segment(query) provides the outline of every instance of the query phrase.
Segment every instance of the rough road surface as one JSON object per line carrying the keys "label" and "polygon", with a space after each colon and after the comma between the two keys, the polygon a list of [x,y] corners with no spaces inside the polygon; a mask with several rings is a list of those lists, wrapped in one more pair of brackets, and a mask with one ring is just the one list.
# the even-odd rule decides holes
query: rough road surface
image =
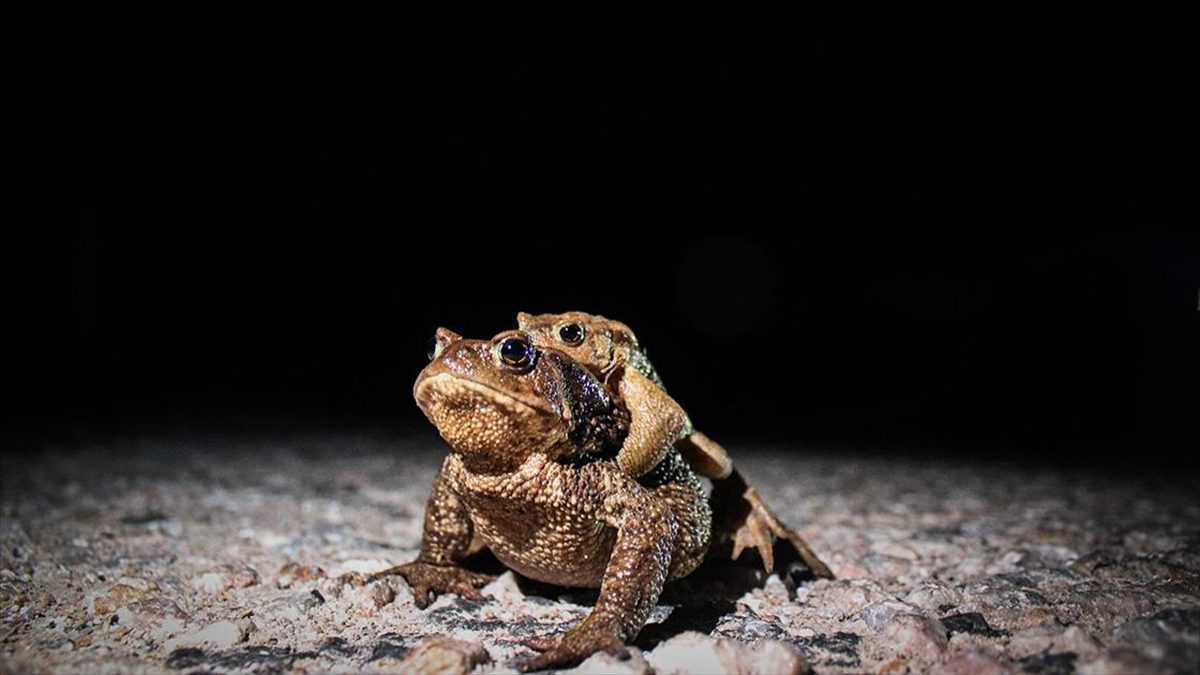
{"label": "rough road surface", "polygon": [[[184,441],[180,437],[134,438],[72,453],[50,451],[28,460],[4,459],[0,565],[0,672],[511,672],[514,660],[530,653],[521,639],[560,632],[584,615],[595,595],[532,584],[506,573],[486,589],[486,603],[442,596],[426,611],[417,610],[402,579],[363,583],[363,575],[414,558],[419,543],[424,502],[444,448],[434,436],[323,435],[271,440],[231,437]],[[1195,672],[1200,662],[1200,484],[1194,476],[1157,477],[1024,468],[1016,464],[961,464],[838,454],[811,448],[774,448],[751,452],[730,444],[738,464],[785,520],[797,526],[840,577],[835,581],[757,579],[749,566],[712,565],[669,588],[646,629],[626,655],[594,657],[572,672],[1032,672]]]}

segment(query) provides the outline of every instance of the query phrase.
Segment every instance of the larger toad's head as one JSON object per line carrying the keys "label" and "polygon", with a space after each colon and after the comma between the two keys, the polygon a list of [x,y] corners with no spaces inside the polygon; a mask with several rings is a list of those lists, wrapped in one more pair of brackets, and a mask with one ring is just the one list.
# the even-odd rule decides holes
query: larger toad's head
{"label": "larger toad's head", "polygon": [[584,368],[557,350],[536,348],[525,332],[509,331],[488,340],[467,340],[444,328],[437,330],[430,364],[421,371],[414,386],[414,396],[421,409],[453,450],[485,467],[512,468],[536,451],[559,458],[599,451],[619,443],[620,420],[604,387]]}

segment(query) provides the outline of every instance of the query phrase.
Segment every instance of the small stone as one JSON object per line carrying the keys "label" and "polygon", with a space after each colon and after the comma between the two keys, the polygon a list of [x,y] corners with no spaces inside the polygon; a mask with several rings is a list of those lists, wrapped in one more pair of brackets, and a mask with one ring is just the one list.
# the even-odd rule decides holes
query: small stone
{"label": "small stone", "polygon": [[763,585],[762,592],[763,598],[768,606],[776,607],[781,606],[789,602],[790,598],[789,591],[787,587],[777,574],[773,574],[768,577]]}
{"label": "small stone", "polygon": [[823,593],[813,591],[809,602],[821,609],[828,615],[853,616],[871,604],[893,599],[891,595],[885,592],[877,581],[870,579],[856,579],[840,580],[827,582]]}
{"label": "small stone", "polygon": [[904,545],[893,542],[881,542],[872,545],[872,551],[878,554],[890,557],[911,561],[916,561],[919,557],[917,553],[912,549]]}
{"label": "small stone", "polygon": [[301,620],[304,614],[316,607],[324,604],[324,597],[317,591],[306,593],[298,593],[270,601],[256,609],[255,614],[270,621],[282,621],[286,623],[295,622]]}
{"label": "small stone", "polygon": [[902,577],[910,572],[912,563],[905,559],[872,553],[864,556],[860,561],[870,572],[874,578],[892,579]]}
{"label": "small stone", "polygon": [[206,572],[193,580],[192,585],[196,590],[207,593],[216,593],[225,588],[223,576],[217,572]]}
{"label": "small stone", "polygon": [[952,634],[959,633],[977,635],[988,637],[1006,637],[1010,635],[1009,631],[995,629],[990,626],[984,616],[976,611],[971,613],[952,614],[942,618],[940,622],[948,633]]}
{"label": "small stone", "polygon": [[385,560],[377,559],[353,559],[344,561],[334,568],[330,570],[329,576],[334,577],[340,577],[344,575],[355,573],[360,575],[367,576],[388,569],[394,565]]}
{"label": "small stone", "polygon": [[909,672],[909,666],[905,659],[898,657],[894,657],[879,665],[875,670],[876,675],[904,675]]}
{"label": "small stone", "polygon": [[948,644],[946,632],[940,623],[928,617],[909,614],[899,614],[886,624],[882,634],[888,642],[904,656],[932,661],[946,651]]}
{"label": "small stone", "polygon": [[1090,656],[1097,653],[1103,649],[1103,645],[1097,638],[1078,626],[1069,626],[1061,635],[1054,645],[1056,651],[1073,652],[1083,656]]}
{"label": "small stone", "polygon": [[119,608],[113,616],[118,625],[131,628],[146,628],[163,626],[166,622],[171,622],[173,627],[181,628],[188,616],[174,601],[167,598],[158,597],[133,602],[123,607]]}
{"label": "small stone", "polygon": [[256,585],[261,581],[258,572],[253,568],[247,565],[235,565],[230,567],[231,577],[231,586],[234,588],[246,588]]}
{"label": "small stone", "polygon": [[485,649],[480,644],[439,636],[433,636],[425,638],[401,659],[384,658],[374,662],[376,666],[388,671],[422,673],[442,675],[465,675],[476,666],[491,663],[492,659]]}
{"label": "small stone", "polygon": [[230,621],[223,621],[205,626],[197,630],[180,635],[166,642],[166,648],[173,649],[182,646],[210,645],[220,648],[230,647],[245,639],[247,635],[242,626]]}
{"label": "small stone", "polygon": [[942,607],[948,606],[953,607],[961,603],[962,599],[961,594],[955,589],[943,582],[935,580],[927,582],[907,595],[905,601],[915,606],[928,611],[941,611]]}
{"label": "small stone", "polygon": [[575,668],[564,672],[576,675],[649,675],[654,672],[641,650],[630,646],[624,651],[616,655],[598,651]]}
{"label": "small stone", "polygon": [[157,584],[145,580],[123,577],[120,581],[112,586],[106,591],[92,599],[92,610],[94,615],[107,615],[130,603],[145,599],[159,590]]}
{"label": "small stone", "polygon": [[519,601],[524,599],[525,595],[520,589],[517,583],[515,575],[512,571],[505,571],[481,589],[481,593],[498,601]]}
{"label": "small stone", "polygon": [[391,585],[384,582],[371,583],[371,598],[376,608],[380,608],[394,601],[396,595],[394,590]]}
{"label": "small stone", "polygon": [[167,657],[165,663],[169,668],[176,669],[184,669],[193,668],[203,663],[207,658],[205,654],[202,650],[195,648],[190,647],[173,650]]}
{"label": "small stone", "polygon": [[860,616],[870,629],[876,632],[881,632],[897,615],[908,614],[921,615],[920,609],[916,607],[903,602],[889,600],[870,605],[862,610]]}
{"label": "small stone", "polygon": [[259,576],[256,570],[244,564],[222,565],[216,569],[205,572],[193,580],[192,585],[195,589],[203,592],[213,594],[236,588],[244,588],[259,584]]}
{"label": "small stone", "polygon": [[988,654],[977,651],[968,651],[951,655],[948,659],[938,664],[932,669],[932,673],[950,675],[1005,675],[1009,673],[1017,672],[1008,664]]}
{"label": "small stone", "polygon": [[693,631],[687,631],[659,644],[655,649],[644,656],[656,673],[691,674],[716,673],[776,673],[798,675],[812,671],[807,662],[798,650],[790,644],[774,640],[761,640],[752,645],[725,638],[716,638]]}
{"label": "small stone", "polygon": [[275,582],[276,586],[281,589],[286,589],[297,583],[315,580],[325,577],[325,571],[321,567],[304,565],[296,562],[288,562],[281,567],[277,572]]}

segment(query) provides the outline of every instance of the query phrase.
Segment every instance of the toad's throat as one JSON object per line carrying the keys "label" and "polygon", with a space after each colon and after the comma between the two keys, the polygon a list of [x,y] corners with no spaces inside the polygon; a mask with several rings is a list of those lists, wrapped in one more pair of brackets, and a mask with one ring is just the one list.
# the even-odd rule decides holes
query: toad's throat
{"label": "toad's throat", "polygon": [[419,382],[414,393],[419,406],[455,451],[471,455],[487,455],[497,459],[514,458],[545,449],[566,437],[561,418],[547,406],[539,406],[517,398],[483,383],[450,373],[437,373]]}

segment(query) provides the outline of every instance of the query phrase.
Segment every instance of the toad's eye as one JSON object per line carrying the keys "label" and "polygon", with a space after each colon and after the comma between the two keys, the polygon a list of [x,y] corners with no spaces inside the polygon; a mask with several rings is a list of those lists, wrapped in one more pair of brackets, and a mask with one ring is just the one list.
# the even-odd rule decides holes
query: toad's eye
{"label": "toad's eye", "polygon": [[560,339],[565,343],[574,346],[582,343],[585,336],[585,328],[580,324],[576,323],[572,323],[561,326],[558,331]]}
{"label": "toad's eye", "polygon": [[439,341],[434,337],[430,337],[426,345],[426,353],[428,360],[432,361],[438,356],[441,351]]}
{"label": "toad's eye", "polygon": [[503,365],[509,368],[522,371],[527,371],[532,368],[536,355],[536,351],[531,343],[524,337],[513,336],[504,339],[499,345],[497,351],[500,360]]}

